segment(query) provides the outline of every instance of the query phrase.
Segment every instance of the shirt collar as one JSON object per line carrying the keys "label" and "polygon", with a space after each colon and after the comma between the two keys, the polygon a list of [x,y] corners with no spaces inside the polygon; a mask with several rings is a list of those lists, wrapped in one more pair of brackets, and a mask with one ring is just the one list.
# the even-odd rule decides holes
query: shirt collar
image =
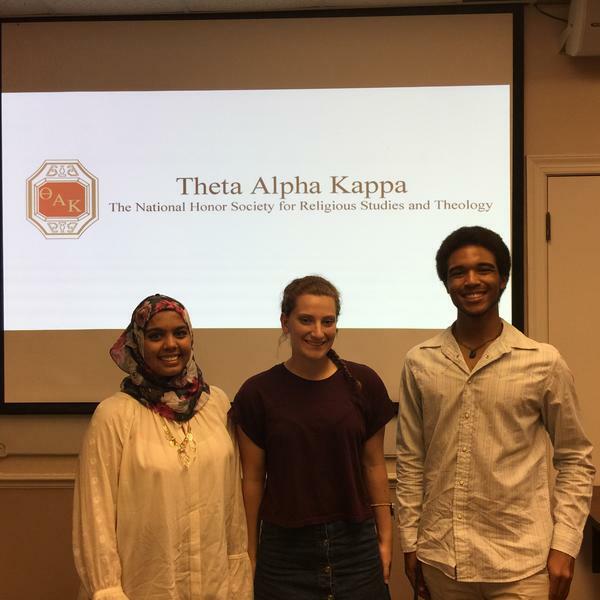
{"label": "shirt collar", "polygon": [[[513,349],[532,350],[538,349],[538,343],[529,338],[509,323],[502,319],[503,327],[502,332],[497,341],[501,346],[503,350],[507,352]],[[452,325],[435,336],[418,345],[420,349],[433,348],[440,348],[447,353],[455,353],[458,346],[456,341],[452,332]]]}

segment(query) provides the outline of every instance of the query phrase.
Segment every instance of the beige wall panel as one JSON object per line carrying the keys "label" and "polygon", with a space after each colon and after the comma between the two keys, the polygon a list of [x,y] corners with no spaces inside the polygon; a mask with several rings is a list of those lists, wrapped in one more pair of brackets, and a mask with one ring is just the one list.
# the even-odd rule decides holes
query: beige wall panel
{"label": "beige wall panel", "polygon": [[[536,12],[533,6],[527,6],[525,12],[525,153],[542,155],[561,154],[598,154],[600,150],[600,57],[569,57],[560,53],[560,37],[565,25],[559,21],[546,17]],[[554,7],[554,12],[559,15],[562,8],[566,19],[566,7]]]}
{"label": "beige wall panel", "polygon": [[73,491],[72,486],[67,488],[0,488],[0,553],[0,599],[5,600],[76,600],[78,582],[73,563],[71,549],[71,516]]}
{"label": "beige wall panel", "polygon": [[[560,54],[560,37],[564,24],[539,14],[529,5],[525,10],[525,155],[599,155],[600,148],[600,57],[574,58]],[[591,573],[591,528],[587,526],[581,551],[576,564],[576,569],[569,600],[589,600],[595,597],[600,583],[600,574]],[[595,441],[600,435],[600,425],[595,401],[592,408],[584,397],[588,394],[580,388],[585,424],[588,435]],[[566,342],[559,339],[554,342],[565,356],[575,371],[577,360],[568,347],[572,345],[573,340]],[[573,300],[578,296],[571,289],[572,278],[563,284]],[[597,257],[599,253],[596,236],[592,254]],[[579,233],[564,242],[568,245],[574,244]],[[556,325],[550,316],[549,329],[556,329]],[[528,309],[530,316],[538,307],[530,305]],[[581,273],[575,264],[571,273]],[[578,388],[580,376],[575,372]],[[527,242],[530,246],[534,241],[528,238]],[[531,281],[532,277],[526,274],[526,280]],[[559,14],[561,9],[557,7],[554,12]],[[567,10],[563,7],[565,18]]]}

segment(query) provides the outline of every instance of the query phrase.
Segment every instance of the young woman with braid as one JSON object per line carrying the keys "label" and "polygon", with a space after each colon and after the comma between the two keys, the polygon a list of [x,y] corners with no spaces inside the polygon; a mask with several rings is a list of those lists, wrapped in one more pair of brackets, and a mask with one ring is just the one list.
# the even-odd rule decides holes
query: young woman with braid
{"label": "young woman with braid", "polygon": [[366,366],[342,360],[332,348],[336,336],[340,299],[337,289],[322,277],[309,276],[292,281],[284,290],[281,308],[281,326],[291,345],[291,358],[247,380],[235,397],[231,413],[237,426],[243,473],[243,490],[249,534],[249,553],[255,569],[255,600],[295,599],[386,600],[392,549],[392,529],[387,476],[383,452],[384,427],[395,412],[384,385],[375,372]]}

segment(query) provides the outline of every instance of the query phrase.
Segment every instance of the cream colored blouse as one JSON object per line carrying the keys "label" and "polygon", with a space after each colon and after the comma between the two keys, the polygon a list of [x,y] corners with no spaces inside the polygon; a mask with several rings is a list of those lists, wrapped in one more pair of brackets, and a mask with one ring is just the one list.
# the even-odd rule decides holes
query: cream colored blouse
{"label": "cream colored blouse", "polygon": [[[247,550],[246,522],[241,493],[239,457],[233,435],[227,428],[228,398],[222,390],[211,386],[209,399],[189,422],[197,447],[193,464],[186,470],[178,456],[177,448],[169,443],[162,418],[125,393],[118,393],[101,402],[93,416],[81,450],[74,499],[73,537],[75,564],[83,585],[79,597],[94,600],[252,600],[252,572]],[[169,422],[169,431],[180,442],[183,438],[182,429]]]}

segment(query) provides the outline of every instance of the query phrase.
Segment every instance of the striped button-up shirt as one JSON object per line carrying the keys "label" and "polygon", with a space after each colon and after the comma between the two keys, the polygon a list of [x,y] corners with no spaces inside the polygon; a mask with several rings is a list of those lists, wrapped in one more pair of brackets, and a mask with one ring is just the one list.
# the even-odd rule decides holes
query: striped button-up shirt
{"label": "striped button-up shirt", "polygon": [[[572,375],[555,347],[535,342],[505,322],[501,336],[491,343],[471,372],[450,329],[413,348],[406,357],[401,386],[398,438],[397,485],[400,542],[405,553],[416,550],[418,558],[460,581],[502,582],[519,580],[544,569],[550,547],[577,556],[591,497],[595,470],[590,459],[592,448],[579,421]],[[557,471],[551,508],[547,465],[548,437],[553,445],[553,464]]]}

